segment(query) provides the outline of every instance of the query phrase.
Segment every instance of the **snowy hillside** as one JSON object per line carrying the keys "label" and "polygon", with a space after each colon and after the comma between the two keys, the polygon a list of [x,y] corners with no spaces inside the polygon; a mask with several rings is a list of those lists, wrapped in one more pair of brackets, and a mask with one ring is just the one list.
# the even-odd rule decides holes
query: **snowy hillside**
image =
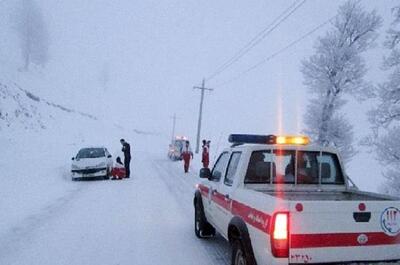
{"label": "snowy hillside", "polygon": [[[172,163],[166,160],[165,155],[167,145],[159,135],[136,128],[127,130],[111,121],[102,121],[94,116],[65,106],[57,102],[51,102],[14,83],[2,81],[0,86],[1,96],[1,131],[0,144],[2,151],[0,162],[1,173],[0,208],[3,214],[0,220],[0,264],[28,264],[32,259],[39,264],[125,264],[159,264],[161,261],[166,264],[188,264],[195,258],[198,264],[228,264],[229,256],[229,246],[219,237],[213,242],[206,244],[196,239],[192,231],[192,195],[197,176],[198,156],[190,177],[182,174],[181,162]],[[127,139],[133,146],[133,179],[119,182],[106,181],[88,182],[71,182],[69,173],[71,158],[80,147],[88,145],[106,145],[114,156],[121,155],[119,140],[122,136]],[[137,218],[136,213],[140,208],[148,215],[144,218]],[[177,249],[184,250],[185,254],[179,257],[170,254]],[[162,197],[162,203],[154,203],[154,192]],[[167,224],[170,232],[160,238]],[[81,243],[90,246],[91,251],[81,247]],[[49,249],[44,254],[40,250],[45,246]],[[153,248],[157,248],[157,255],[151,255]],[[121,246],[107,244],[119,241]],[[184,203],[177,201],[185,196]],[[102,234],[97,234],[97,229],[103,230]],[[163,245],[166,241],[174,244]],[[122,197],[129,201],[121,201]],[[147,244],[142,243],[143,238]]]}
{"label": "snowy hillside", "polygon": [[[0,80],[0,144],[2,152],[0,162],[1,173],[0,206],[3,213],[7,213],[6,218],[0,218],[0,237],[4,239],[0,244],[1,249],[10,240],[17,237],[19,233],[40,221],[38,216],[43,216],[43,212],[47,212],[58,207],[68,196],[72,196],[83,187],[71,182],[69,173],[71,159],[81,147],[97,145],[107,146],[114,156],[121,155],[119,139],[123,137],[129,141],[141,137],[142,148],[146,149],[147,143],[152,142],[152,136],[138,129],[127,130],[111,121],[101,121],[94,116],[35,95],[27,88],[18,86],[17,83]],[[139,148],[137,145],[133,144],[133,148]]]}
{"label": "snowy hillside", "polygon": [[98,120],[95,116],[68,108],[41,98],[28,90],[22,88],[16,83],[8,84],[0,79],[0,129],[6,127],[32,129],[39,129],[37,128],[45,129],[46,127],[45,123],[49,121],[54,120],[58,113],[63,112],[78,115],[93,120]]}

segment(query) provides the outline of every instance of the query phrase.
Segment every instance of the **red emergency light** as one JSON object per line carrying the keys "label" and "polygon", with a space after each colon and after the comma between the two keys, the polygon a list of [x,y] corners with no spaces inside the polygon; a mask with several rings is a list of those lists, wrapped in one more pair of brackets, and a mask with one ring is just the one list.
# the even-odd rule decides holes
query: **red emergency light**
{"label": "red emergency light", "polygon": [[228,139],[229,142],[235,144],[246,144],[244,143],[253,144],[264,144],[293,145],[306,145],[310,143],[310,139],[306,136],[286,135],[263,135],[241,134],[231,134]]}

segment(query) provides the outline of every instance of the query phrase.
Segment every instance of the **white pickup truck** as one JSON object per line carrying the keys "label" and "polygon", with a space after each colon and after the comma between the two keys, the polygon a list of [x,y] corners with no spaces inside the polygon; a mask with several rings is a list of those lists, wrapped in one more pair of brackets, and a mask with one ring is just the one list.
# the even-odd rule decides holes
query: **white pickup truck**
{"label": "white pickup truck", "polygon": [[340,158],[336,151],[332,149],[309,145],[306,137],[284,136],[231,135],[230,142],[234,144],[220,155],[212,170],[202,169],[199,177],[205,179],[197,185],[194,198],[195,216],[195,232],[198,238],[207,238],[213,236],[217,230],[232,245],[232,265],[268,264],[363,263],[400,262],[400,200],[389,196],[359,191],[344,172]]}

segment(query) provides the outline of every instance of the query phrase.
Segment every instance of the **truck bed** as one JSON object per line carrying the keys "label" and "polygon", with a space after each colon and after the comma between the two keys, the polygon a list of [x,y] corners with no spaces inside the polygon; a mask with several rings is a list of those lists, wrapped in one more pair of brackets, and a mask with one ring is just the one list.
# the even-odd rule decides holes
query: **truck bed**
{"label": "truck bed", "polygon": [[391,197],[382,195],[368,192],[356,191],[287,191],[283,192],[269,191],[259,191],[266,194],[286,200],[293,201],[347,201],[392,201],[398,199]]}

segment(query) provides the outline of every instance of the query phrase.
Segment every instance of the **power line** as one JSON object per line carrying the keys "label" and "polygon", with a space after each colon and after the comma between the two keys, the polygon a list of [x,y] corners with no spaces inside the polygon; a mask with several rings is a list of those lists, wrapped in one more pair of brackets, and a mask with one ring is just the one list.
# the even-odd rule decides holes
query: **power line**
{"label": "power line", "polygon": [[247,43],[229,59],[219,67],[218,67],[216,71],[207,78],[207,80],[210,80],[219,73],[219,71],[225,67],[243,53],[248,47],[252,45],[254,41],[257,41],[260,36],[261,36],[271,27],[285,14],[290,10],[297,4],[297,0],[293,2],[291,6],[290,6],[286,9],[277,17],[261,31]]}
{"label": "power line", "polygon": [[[254,37],[232,57],[223,64],[211,75],[207,79],[208,81],[212,79],[219,74],[224,71],[237,61],[247,53],[267,36],[278,26],[285,20],[293,13],[303,4],[304,4],[305,0],[301,4],[292,10],[287,16],[282,19],[283,16],[295,6],[299,2],[295,2],[289,7],[285,10],[277,17],[265,28]],[[279,21],[278,25],[276,23]],[[275,26],[272,28],[270,27]]]}
{"label": "power line", "polygon": [[237,75],[234,77],[224,82],[218,84],[215,86],[223,86],[227,84],[237,80],[248,73],[257,68],[261,65],[272,59],[282,53],[294,46],[298,43],[314,33],[327,24],[333,20],[336,16],[334,16],[320,24],[308,32],[281,49],[270,55],[266,57]]}
{"label": "power line", "polygon": [[271,23],[255,36],[232,57],[219,67],[217,69],[214,73],[209,76],[206,80],[209,81],[224,71],[232,65],[239,60],[271,33],[281,24],[286,20],[308,0],[304,0],[301,2],[295,2],[281,13],[279,16],[274,19],[272,23]]}

